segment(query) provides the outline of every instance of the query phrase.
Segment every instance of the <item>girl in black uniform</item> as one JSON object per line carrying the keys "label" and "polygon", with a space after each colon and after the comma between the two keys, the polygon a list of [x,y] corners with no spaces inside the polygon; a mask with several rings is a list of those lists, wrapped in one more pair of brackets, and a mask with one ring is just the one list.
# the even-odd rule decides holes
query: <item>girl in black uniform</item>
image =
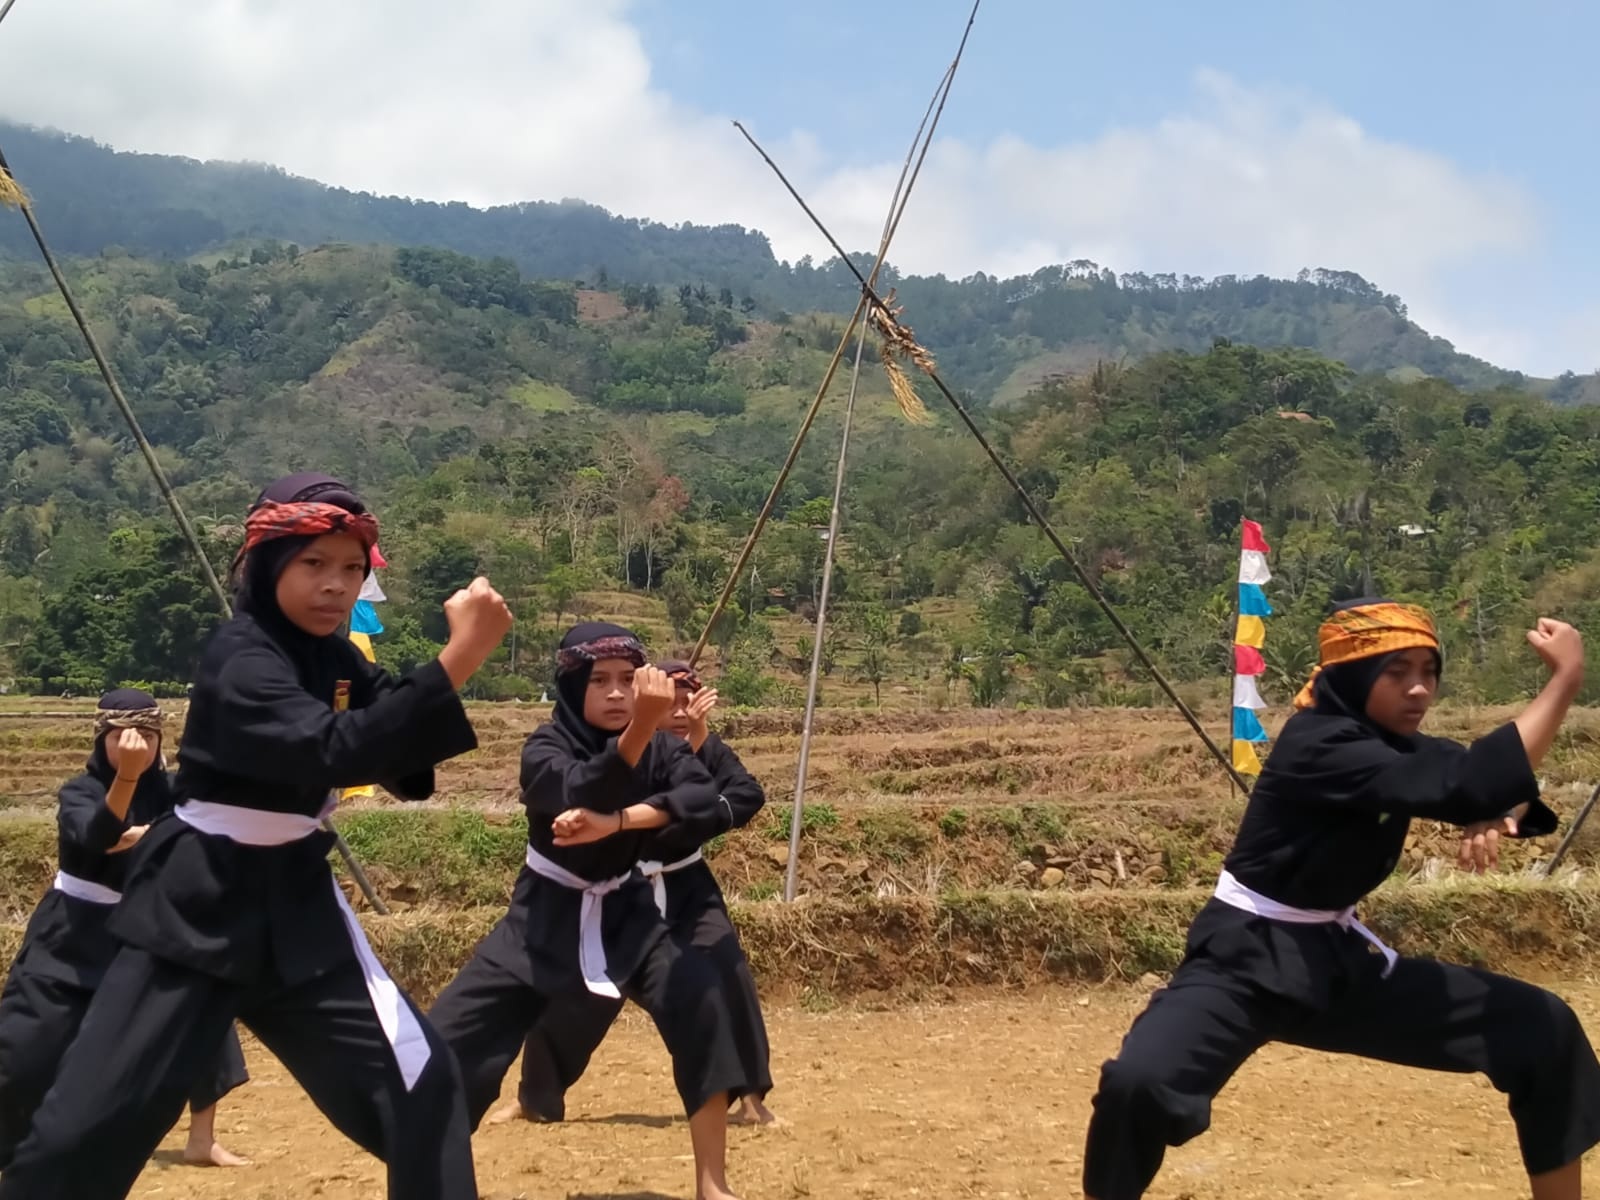
{"label": "girl in black uniform", "polygon": [[1582,1154],[1600,1140],[1600,1067],[1577,1017],[1561,999],[1539,988],[1485,971],[1395,955],[1353,917],[1356,903],[1393,872],[1415,816],[1464,825],[1464,852],[1501,834],[1536,836],[1554,830],[1555,815],[1541,803],[1535,776],[1583,679],[1582,640],[1570,626],[1542,619],[1528,640],[1552,672],[1547,686],[1517,719],[1467,746],[1417,733],[1436,692],[1441,664],[1437,634],[1429,614],[1409,606],[1373,599],[1342,606],[1320,629],[1320,670],[1299,697],[1256,785],[1215,893],[1191,926],[1184,963],[1129,1030],[1117,1058],[1104,1064],[1085,1151],[1084,1192],[1092,1200],[1135,1200],[1151,1184],[1168,1145],[1182,1145],[1208,1128],[1211,1100],[1254,1050],[1272,1040],[1435,1070],[1484,1073],[1507,1097],[1535,1200],[1579,1200]]}
{"label": "girl in black uniform", "polygon": [[[727,745],[708,728],[707,720],[718,699],[716,689],[706,688],[688,662],[668,661],[659,666],[675,684],[675,703],[665,730],[685,740],[713,777],[720,802],[705,821],[676,821],[649,836],[639,868],[653,887],[657,904],[675,939],[706,954],[719,970],[748,1084],[736,1121],[765,1125],[777,1120],[763,1102],[771,1086],[769,1045],[754,980],[718,884],[701,851],[706,840],[748,824],[765,803],[765,792]],[[565,1093],[580,1077],[623,1006],[621,1001],[586,993],[553,998],[524,1044],[518,1101],[491,1120],[561,1121],[565,1115]]]}
{"label": "girl in black uniform", "polygon": [[[58,811],[58,875],[32,916],[0,996],[0,1170],[4,1169],[25,1137],[118,947],[105,925],[119,897],[133,848],[153,822],[171,810],[174,799],[161,753],[162,714],[153,696],[136,689],[115,689],[101,697],[96,715],[94,747],[84,773],[61,788]],[[191,1123],[183,1161],[196,1165],[237,1166],[246,1163],[215,1142],[216,1101],[249,1079],[236,1033],[230,1026],[212,1066],[190,1092]]]}
{"label": "girl in black uniform", "polygon": [[434,764],[473,748],[476,740],[456,692],[502,639],[512,620],[501,598],[481,578],[445,603],[452,636],[439,658],[398,681],[388,677],[339,634],[368,571],[377,523],[348,489],[327,476],[301,474],[268,487],[249,514],[238,574],[237,614],[214,634],[201,657],[179,758],[178,807],[146,833],[110,925],[120,948],[24,1144],[0,1183],[0,1200],[113,1200],[124,1197],[236,1016],[281,1060],[337,1128],[388,1165],[388,1196],[410,1200],[476,1200],[470,1138],[460,1082],[451,1054],[376,960],[326,861],[334,837],[319,824],[333,806],[332,790],[377,780],[398,797],[420,799],[432,793]]}
{"label": "girl in black uniform", "polygon": [[537,1021],[549,997],[573,993],[632,999],[650,1013],[673,1059],[675,1081],[689,1119],[695,1161],[697,1200],[735,1200],[725,1180],[726,1113],[730,1102],[752,1086],[740,1056],[715,966],[671,938],[648,883],[636,867],[650,833],[674,820],[702,824],[723,808],[710,775],[682,740],[656,731],[674,708],[674,685],[661,670],[647,666],[643,647],[628,630],[611,624],[585,622],[564,637],[557,659],[557,699],[552,720],[529,736],[522,754],[521,787],[530,830],[525,868],[517,880],[509,910],[431,1009],[430,1018],[460,1061],[474,1128],[489,1109],[528,1031]]}

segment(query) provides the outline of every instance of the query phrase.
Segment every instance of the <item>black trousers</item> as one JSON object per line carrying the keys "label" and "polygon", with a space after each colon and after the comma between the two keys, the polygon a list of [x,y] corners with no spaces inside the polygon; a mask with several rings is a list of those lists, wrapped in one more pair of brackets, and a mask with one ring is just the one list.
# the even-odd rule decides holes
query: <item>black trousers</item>
{"label": "black trousers", "polygon": [[1143,1195],[1162,1163],[1165,1147],[1181,1145],[1208,1129],[1212,1099],[1253,1052],[1274,1041],[1432,1070],[1484,1074],[1508,1099],[1525,1166],[1534,1175],[1571,1163],[1600,1140],[1600,1065],[1574,1012],[1552,992],[1509,978],[1456,965],[1402,958],[1388,979],[1380,978],[1377,961],[1325,1012],[1268,992],[1256,982],[1220,972],[1203,960],[1186,962],[1131,1026],[1117,1057],[1103,1065],[1085,1150],[1084,1193],[1095,1200],[1134,1200]]}
{"label": "black trousers", "polygon": [[[524,1111],[549,1122],[564,1119],[566,1091],[577,1082],[623,1007],[624,1002],[588,993],[552,996],[524,1043],[518,1099]],[[678,916],[671,933],[681,944],[703,953],[717,970],[730,1018],[730,1032],[743,1069],[746,1092],[763,1098],[771,1088],[770,1047],[753,976],[726,908],[721,903],[702,903]]]}
{"label": "black trousers", "polygon": [[[691,1115],[720,1092],[736,1099],[750,1088],[731,1031],[731,1023],[717,971],[705,957],[666,936],[658,940],[633,975],[618,986],[621,993],[649,1012],[672,1059],[675,1083],[686,1113]],[[461,1069],[472,1127],[476,1128],[498,1096],[503,1080],[530,1030],[554,1000],[570,1005],[585,1000],[592,993],[558,992],[550,995],[526,983],[524,975],[503,962],[507,939],[502,930],[492,931],[430,1010],[429,1019],[454,1052]],[[615,1002],[605,1023],[615,1016]]]}
{"label": "black trousers", "polygon": [[[0,993],[0,1170],[5,1168],[26,1136],[70,1046],[77,1035],[94,995],[95,989],[28,969],[26,962],[18,960]],[[225,1031],[222,1044],[189,1093],[189,1106],[196,1112],[210,1107],[249,1078],[237,1033],[231,1025]]]}
{"label": "black trousers", "polygon": [[331,1122],[353,1141],[388,1164],[390,1200],[477,1200],[467,1120],[458,1076],[448,1048],[422,1023],[432,1054],[409,1092],[355,962],[303,983],[247,990],[127,947],[112,964],[11,1167],[0,1178],[0,1200],[122,1200],[208,1066],[231,1021],[239,1018],[287,1068]]}

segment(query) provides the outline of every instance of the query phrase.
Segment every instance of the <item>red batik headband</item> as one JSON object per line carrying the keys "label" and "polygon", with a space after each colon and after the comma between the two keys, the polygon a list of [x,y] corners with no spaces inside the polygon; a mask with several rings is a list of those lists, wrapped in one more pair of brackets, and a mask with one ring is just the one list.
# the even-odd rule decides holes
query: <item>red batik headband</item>
{"label": "red batik headband", "polygon": [[687,687],[691,692],[698,692],[703,686],[703,682],[693,667],[686,663],[680,661],[661,664],[661,668],[676,685]]}
{"label": "red batik headband", "polygon": [[318,536],[330,533],[349,533],[355,535],[369,553],[377,541],[379,530],[377,519],[369,513],[354,513],[340,506],[312,501],[280,503],[268,500],[260,502],[247,516],[245,542],[239,553],[239,558],[263,543],[291,536]]}
{"label": "red batik headband", "polygon": [[580,668],[586,664],[609,659],[629,661],[635,668],[645,666],[647,659],[643,645],[634,637],[627,635],[612,635],[560,649],[557,656],[557,671],[562,675]]}

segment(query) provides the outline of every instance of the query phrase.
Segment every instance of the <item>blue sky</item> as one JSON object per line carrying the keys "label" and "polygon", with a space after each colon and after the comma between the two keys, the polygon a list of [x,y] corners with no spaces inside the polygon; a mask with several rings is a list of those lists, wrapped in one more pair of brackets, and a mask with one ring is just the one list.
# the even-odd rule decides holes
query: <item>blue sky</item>
{"label": "blue sky", "polygon": [[[909,271],[1010,274],[1081,256],[1120,270],[1287,275],[1304,266],[1354,270],[1407,300],[1414,318],[1471,353],[1538,374],[1600,367],[1600,240],[1593,231],[1600,82],[1589,61],[1600,38],[1600,5],[1423,0],[1400,3],[1068,3],[1064,0],[986,0],[940,135],[891,257]],[[724,0],[456,0],[445,10],[421,0],[266,0],[199,4],[192,0],[21,0],[0,36],[0,114],[90,135],[122,148],[272,162],[299,174],[369,191],[483,203],[579,197],[635,217],[747,225],[767,232],[781,258],[828,251],[727,122],[746,119],[852,248],[874,245],[887,195],[916,119],[959,37],[969,0],[922,0],[895,6],[811,0],[805,5]]]}
{"label": "blue sky", "polygon": [[[1452,284],[1476,294],[1453,301],[1473,325],[1492,326],[1500,312],[1508,330],[1525,326],[1529,308],[1553,321],[1590,313],[1587,328],[1600,335],[1600,153],[1600,75],[1593,56],[1600,39],[1600,4],[1418,0],[1353,4],[1160,0],[1082,5],[1059,0],[990,0],[981,9],[941,131],[976,142],[1006,131],[1043,146],[1092,138],[1111,128],[1149,126],[1187,103],[1197,70],[1215,70],[1246,86],[1295,91],[1330,105],[1376,136],[1434,152],[1475,174],[1499,175],[1520,185],[1532,196],[1538,235],[1526,253],[1494,263],[1510,292],[1468,266],[1449,274]],[[775,5],[758,21],[732,0],[644,0],[637,13],[660,87],[703,108],[729,108],[759,129],[782,130],[798,120],[841,154],[874,159],[903,152],[906,130],[957,39],[968,3],[930,0],[915,6],[922,18],[907,22],[902,7],[813,0],[804,5]],[[1542,338],[1529,333],[1530,371],[1591,370],[1600,365],[1600,344],[1589,351],[1582,337]],[[1357,270],[1386,288],[1383,261],[1306,263]],[[878,111],[900,113],[901,121],[862,120],[862,96]]]}

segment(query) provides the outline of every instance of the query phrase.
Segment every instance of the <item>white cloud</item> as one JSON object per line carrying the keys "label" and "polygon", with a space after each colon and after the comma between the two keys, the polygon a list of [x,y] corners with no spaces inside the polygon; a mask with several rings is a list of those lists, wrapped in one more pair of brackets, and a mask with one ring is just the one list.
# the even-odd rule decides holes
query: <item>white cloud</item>
{"label": "white cloud", "polygon": [[[690,110],[651,85],[649,59],[622,0],[463,0],[446,7],[399,0],[22,0],[0,34],[0,113],[146,151],[273,162],[297,173],[362,190],[479,203],[580,196],[618,212],[670,221],[735,222],[767,231],[780,257],[827,256],[826,246],[722,115]],[[1441,156],[1375,137],[1345,116],[1303,96],[1246,87],[1214,72],[1199,72],[1187,104],[1151,127],[1111,129],[1090,140],[1042,147],[1002,133],[980,146],[946,139],[935,146],[892,255],[904,270],[1012,274],[1084,256],[1121,270],[1288,275],[1306,265],[1355,270],[1408,300],[1415,318],[1470,350],[1534,369],[1554,370],[1560,347],[1462,307],[1447,282],[1453,272],[1528,255],[1537,245],[1538,215],[1530,195],[1512,181],[1468,174]],[[848,167],[800,129],[755,131],[848,247],[874,247],[899,162]]]}

